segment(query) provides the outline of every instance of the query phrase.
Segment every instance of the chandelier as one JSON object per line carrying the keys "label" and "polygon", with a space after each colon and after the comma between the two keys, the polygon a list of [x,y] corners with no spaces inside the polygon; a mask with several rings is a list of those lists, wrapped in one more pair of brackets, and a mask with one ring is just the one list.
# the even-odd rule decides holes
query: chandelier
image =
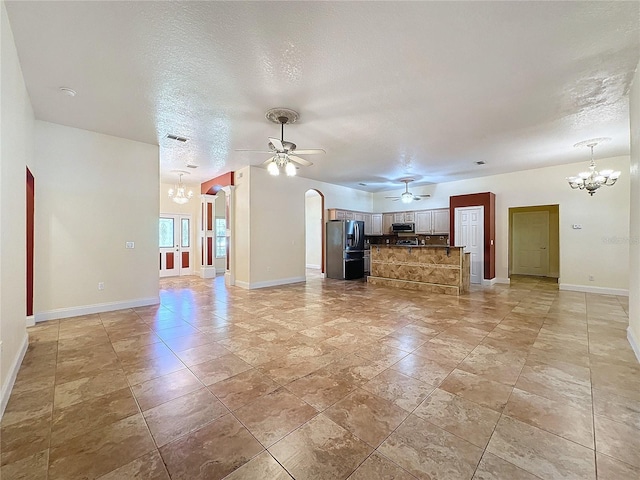
{"label": "chandelier", "polygon": [[620,171],[606,170],[597,171],[593,155],[593,148],[600,143],[610,140],[609,138],[597,138],[577,143],[573,147],[580,147],[585,146],[590,148],[591,152],[591,160],[589,166],[589,171],[580,172],[577,176],[565,177],[572,189],[586,190],[592,197],[601,186],[611,186],[615,184],[621,173]]}
{"label": "chandelier", "polygon": [[287,154],[278,152],[273,157],[267,168],[269,174],[277,177],[282,169],[285,171],[286,175],[291,177],[296,175],[296,168],[294,164],[290,161]]}
{"label": "chandelier", "polygon": [[179,181],[174,187],[169,189],[168,195],[175,203],[180,204],[184,204],[188,202],[193,196],[193,192],[191,190],[187,190],[182,181],[182,177],[186,172],[178,172],[179,177]]}

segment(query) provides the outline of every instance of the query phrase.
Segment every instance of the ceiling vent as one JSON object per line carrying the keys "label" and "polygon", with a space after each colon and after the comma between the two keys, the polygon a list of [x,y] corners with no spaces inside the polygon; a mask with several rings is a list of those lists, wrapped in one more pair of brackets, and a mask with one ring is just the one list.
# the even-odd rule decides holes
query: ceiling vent
{"label": "ceiling vent", "polygon": [[194,169],[198,168],[198,165],[190,164],[189,163],[185,165],[187,166],[185,167],[189,168]]}
{"label": "ceiling vent", "polygon": [[486,162],[482,160],[480,161],[479,161],[474,162],[478,165],[485,165],[486,163]]}
{"label": "ceiling vent", "polygon": [[188,140],[188,138],[172,134],[168,134],[167,133],[166,138],[177,141],[182,143],[186,143]]}

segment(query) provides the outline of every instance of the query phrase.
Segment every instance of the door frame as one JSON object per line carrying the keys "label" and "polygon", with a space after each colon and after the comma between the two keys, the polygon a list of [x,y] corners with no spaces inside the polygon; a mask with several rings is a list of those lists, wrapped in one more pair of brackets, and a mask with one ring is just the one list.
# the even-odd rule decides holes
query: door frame
{"label": "door frame", "polygon": [[[484,251],[485,247],[484,242],[485,242],[484,233],[484,217],[485,213],[483,205],[476,205],[474,206],[456,207],[454,210],[454,227],[457,233],[460,231],[460,214],[462,211],[479,210],[481,219],[479,219],[480,235],[481,244],[479,249],[480,251],[479,258],[480,256],[480,282],[475,285],[483,285],[491,280],[485,282],[484,273],[484,266],[485,258]],[[459,237],[456,233],[455,239],[455,243],[459,244]],[[472,263],[471,258],[469,263]]]}
{"label": "door frame", "polygon": [[[194,232],[192,218],[192,214],[180,213],[160,213],[158,218],[173,218],[175,226],[177,223],[177,229],[174,225],[174,242],[178,240],[175,247],[177,254],[174,262],[177,262],[177,268],[174,270],[178,273],[172,274],[163,274],[161,268],[159,271],[161,278],[176,276],[193,275],[194,250],[193,233]],[[183,248],[181,240],[182,224],[182,219],[186,219],[185,218],[189,220],[189,246],[183,249],[189,253],[189,267],[182,267]]]}

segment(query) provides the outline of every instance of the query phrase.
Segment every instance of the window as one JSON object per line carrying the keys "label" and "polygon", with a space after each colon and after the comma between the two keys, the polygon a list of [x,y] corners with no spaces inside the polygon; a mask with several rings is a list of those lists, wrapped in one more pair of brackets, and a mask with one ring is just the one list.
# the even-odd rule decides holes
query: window
{"label": "window", "polygon": [[226,223],[225,218],[216,218],[215,221],[216,252],[216,258],[224,258],[226,255]]}
{"label": "window", "polygon": [[173,247],[174,237],[174,218],[160,218],[159,223],[159,248],[169,248]]}

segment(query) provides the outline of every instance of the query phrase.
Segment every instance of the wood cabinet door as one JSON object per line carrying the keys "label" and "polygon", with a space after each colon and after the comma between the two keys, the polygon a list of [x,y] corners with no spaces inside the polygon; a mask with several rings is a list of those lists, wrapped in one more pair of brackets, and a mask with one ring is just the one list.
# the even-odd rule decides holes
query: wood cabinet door
{"label": "wood cabinet door", "polygon": [[397,212],[393,214],[393,223],[404,223],[405,221],[405,216],[404,212]]}
{"label": "wood cabinet door", "polygon": [[434,234],[450,234],[450,220],[449,209],[438,209],[432,211],[432,229]]}
{"label": "wood cabinet door", "polygon": [[364,213],[366,214],[362,214],[362,219],[364,222],[364,229],[365,235],[371,235],[372,233],[372,214],[368,214]]}
{"label": "wood cabinet door", "polygon": [[[382,235],[383,233],[383,215],[381,214],[371,214],[371,235]],[[366,228],[366,223],[365,225],[365,230]]]}
{"label": "wood cabinet door", "polygon": [[415,212],[404,212],[404,222],[409,223],[415,222]]}
{"label": "wood cabinet door", "polygon": [[391,232],[392,225],[394,222],[394,214],[383,214],[383,234],[390,234]]}
{"label": "wood cabinet door", "polygon": [[345,220],[346,218],[346,214],[347,212],[343,210],[336,210],[335,213],[335,219],[340,220]]}
{"label": "wood cabinet door", "polygon": [[415,224],[417,234],[431,234],[432,230],[432,213],[429,209],[425,211],[420,211],[416,212],[416,226]]}
{"label": "wood cabinet door", "polygon": [[364,215],[363,213],[355,212],[353,213],[354,217],[353,220],[360,221],[364,221]]}

